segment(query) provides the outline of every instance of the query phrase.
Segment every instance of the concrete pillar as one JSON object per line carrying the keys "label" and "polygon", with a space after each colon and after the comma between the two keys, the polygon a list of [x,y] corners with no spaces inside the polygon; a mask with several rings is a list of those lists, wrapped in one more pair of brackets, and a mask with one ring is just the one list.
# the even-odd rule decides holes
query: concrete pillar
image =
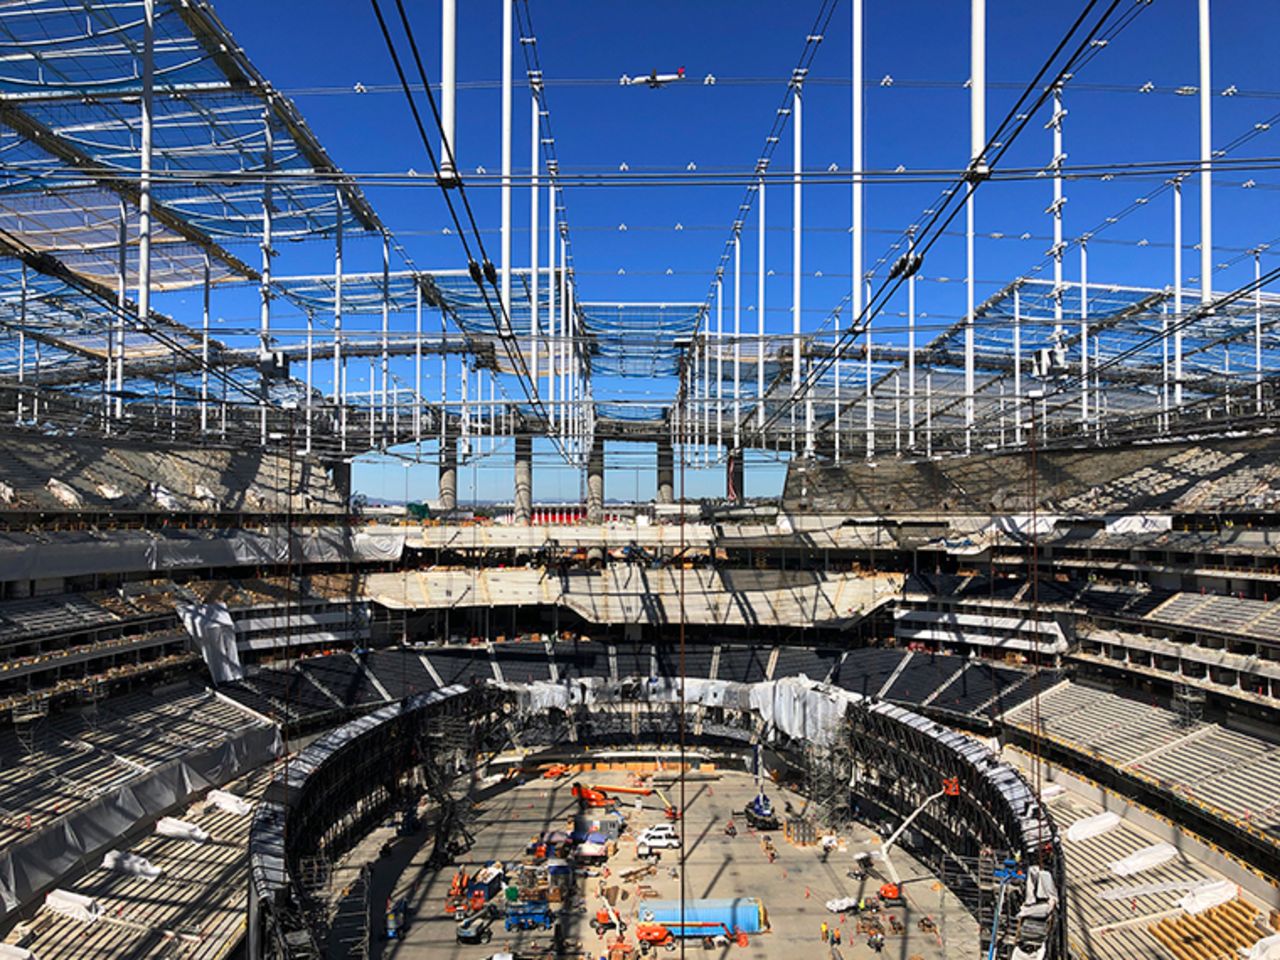
{"label": "concrete pillar", "polygon": [[457,509],[457,478],[458,444],[456,436],[446,436],[441,442],[440,456],[438,468],[439,486],[438,507],[445,512]]}
{"label": "concrete pillar", "polygon": [[514,487],[514,499],[513,520],[515,524],[528,525],[532,517],[532,436],[516,436],[515,442]]}
{"label": "concrete pillar", "polygon": [[732,502],[741,502],[744,498],[745,467],[743,452],[741,449],[730,451],[726,459],[726,498]]}
{"label": "concrete pillar", "polygon": [[672,444],[669,439],[662,439],[657,442],[656,488],[657,492],[656,499],[659,504],[670,504],[674,502],[674,456]]}
{"label": "concrete pillar", "polygon": [[604,440],[595,439],[589,453],[587,469],[587,522],[594,524],[602,523],[604,516]]}

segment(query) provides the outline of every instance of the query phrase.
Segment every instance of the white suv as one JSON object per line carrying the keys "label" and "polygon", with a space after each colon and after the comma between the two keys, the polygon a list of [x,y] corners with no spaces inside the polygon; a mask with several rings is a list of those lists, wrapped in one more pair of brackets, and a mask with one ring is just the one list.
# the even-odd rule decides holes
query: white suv
{"label": "white suv", "polygon": [[637,838],[637,850],[642,855],[646,850],[663,849],[678,849],[682,846],[680,838],[674,826],[667,824],[658,824],[646,828]]}

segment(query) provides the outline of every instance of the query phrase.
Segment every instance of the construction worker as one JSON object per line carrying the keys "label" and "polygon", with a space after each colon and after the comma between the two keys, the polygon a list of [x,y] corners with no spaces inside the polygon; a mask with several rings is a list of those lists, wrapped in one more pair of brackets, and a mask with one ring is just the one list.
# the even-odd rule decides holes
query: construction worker
{"label": "construction worker", "polygon": [[820,929],[821,940],[825,943],[828,941],[829,929],[827,922],[825,920],[821,922]]}
{"label": "construction worker", "polygon": [[832,945],[839,946],[841,942],[841,932],[839,927],[835,927],[832,931],[831,938]]}

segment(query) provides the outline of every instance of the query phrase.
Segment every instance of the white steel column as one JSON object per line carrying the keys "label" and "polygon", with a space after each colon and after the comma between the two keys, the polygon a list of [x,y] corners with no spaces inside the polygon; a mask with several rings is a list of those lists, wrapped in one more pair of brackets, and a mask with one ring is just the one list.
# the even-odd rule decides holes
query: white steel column
{"label": "white steel column", "polygon": [[421,285],[416,275],[414,279],[415,301],[415,381],[412,419],[415,444],[419,456],[422,434],[421,414],[423,402],[422,337],[423,302]]}
{"label": "white steel column", "polygon": [[1062,165],[1066,161],[1063,146],[1063,120],[1067,114],[1062,105],[1061,85],[1054,85],[1052,102],[1053,114],[1046,127],[1052,130],[1052,155],[1050,166],[1052,173],[1052,202],[1048,210],[1051,215],[1053,239],[1052,253],[1054,278],[1053,293],[1053,308],[1056,338],[1062,336],[1064,317],[1063,301],[1065,294],[1063,271],[1063,261],[1066,247],[1063,237],[1063,207],[1066,202],[1063,193]]}
{"label": "white steel column", "polygon": [[734,242],[733,363],[732,413],[733,427],[732,446],[735,456],[740,456],[741,444],[740,423],[741,413],[741,269],[740,228],[735,228]]}
{"label": "white steel column", "polygon": [[[265,367],[270,356],[270,329],[272,230],[272,185],[270,177],[273,166],[273,133],[271,121],[271,108],[269,100],[263,114],[264,140],[264,169],[267,176],[264,181],[262,199],[261,275],[260,284],[260,338],[259,361]],[[267,437],[267,405],[268,401],[267,372],[260,375],[260,442],[265,445]]]}
{"label": "white steel column", "polygon": [[1081,366],[1080,370],[1081,382],[1081,427],[1087,432],[1090,414],[1088,370],[1089,352],[1088,295],[1087,276],[1087,237],[1082,237],[1080,243],[1080,350]]}
{"label": "white steel column", "polygon": [[531,97],[531,126],[530,241],[530,351],[531,358],[530,378],[534,399],[538,400],[539,360],[539,239],[540,225],[539,220],[540,172],[540,106],[535,85]]}
{"label": "white steel column", "polygon": [[309,454],[312,446],[313,414],[313,354],[314,314],[313,310],[307,309],[305,376],[306,397],[305,402],[305,446],[304,453]]}
{"label": "white steel column", "polygon": [[108,393],[115,393],[114,404],[108,396],[109,408],[114,407],[114,415],[117,419],[122,416],[122,403],[118,381],[123,377],[123,367],[121,361],[125,328],[125,320],[127,300],[127,236],[128,228],[126,203],[122,200],[119,205],[118,264],[116,318],[109,331],[108,342],[108,364],[107,377]]}
{"label": "white steel column", "polygon": [[716,330],[715,334],[716,354],[715,413],[715,432],[717,452],[717,459],[721,454],[723,447],[723,304],[723,286],[722,279],[716,279]]}
{"label": "white steel column", "polygon": [[974,189],[984,166],[985,130],[985,0],[971,0],[971,173],[966,200],[966,256],[967,268],[965,334],[965,445],[966,454],[972,450],[972,435],[975,418],[974,320],[975,302],[975,220]]}
{"label": "white steel column", "polygon": [[553,428],[557,418],[555,385],[556,375],[556,323],[557,285],[555,185],[553,180],[549,180],[547,187],[547,235],[549,266],[547,289],[548,299],[546,320],[547,354],[547,407],[548,427]]}
{"label": "white steel column", "polygon": [[766,192],[764,180],[762,176],[758,182],[758,239],[757,262],[757,329],[758,333],[757,352],[757,428],[763,432],[765,418],[765,374],[766,318],[765,294],[766,288]]}
{"label": "white steel column", "polygon": [[[852,43],[852,206],[851,216],[852,236],[852,323],[858,323],[865,309],[862,293],[864,250],[864,222],[862,173],[864,168],[864,23],[863,0],[853,0]],[[866,352],[865,375],[866,435],[866,457],[871,460],[875,455],[874,411],[871,331],[870,316],[865,325],[864,345]],[[839,442],[839,406],[837,401],[837,445]],[[839,377],[839,356],[836,361],[838,391]]]}
{"label": "white steel column", "polygon": [[1210,45],[1210,0],[1199,0],[1199,103],[1200,125],[1200,218],[1201,304],[1212,303],[1213,254],[1212,249],[1212,178],[1211,111],[1212,99]]}
{"label": "white steel column", "polygon": [[456,0],[441,0],[441,98],[440,103],[441,123],[440,178],[443,183],[457,179],[453,162],[456,152]]}
{"label": "white steel column", "polygon": [[1183,403],[1183,335],[1182,318],[1183,314],[1182,265],[1183,242],[1182,237],[1182,178],[1177,176],[1174,180],[1174,367],[1174,407],[1180,411]]}
{"label": "white steel column", "polygon": [[334,335],[333,344],[333,399],[335,404],[339,404],[342,398],[341,384],[342,368],[341,341],[343,306],[343,207],[341,191],[337,190],[335,198],[334,297],[333,322]]}
{"label": "white steel column", "polygon": [[439,429],[440,457],[444,457],[447,438],[448,412],[448,364],[447,341],[447,313],[442,306],[440,314],[441,348],[439,371]]}
{"label": "white steel column", "polygon": [[1022,365],[1022,323],[1020,299],[1021,280],[1014,287],[1013,293],[1014,315],[1013,340],[1014,354],[1014,407],[1015,429],[1015,445],[1021,445],[1023,441]]}
{"label": "white steel column", "polygon": [[1254,370],[1255,392],[1255,413],[1261,415],[1263,411],[1263,379],[1262,356],[1262,304],[1260,254],[1261,250],[1257,247],[1254,251],[1255,274],[1254,313]]}
{"label": "white steel column", "polygon": [[[802,324],[802,296],[801,292],[802,246],[802,98],[800,78],[794,78],[793,83],[793,227],[792,260],[792,382],[791,389],[793,405],[792,414],[793,423],[795,418],[794,403],[798,398],[802,376],[802,346],[801,342]],[[811,419],[808,413],[809,405],[806,401],[806,436],[803,455],[812,456],[811,429]]]}
{"label": "white steel column", "polygon": [[[151,183],[153,148],[153,119],[155,22],[155,0],[143,0],[143,69],[140,126],[138,224],[138,278],[137,317],[144,327],[149,325],[151,289]],[[123,375],[126,346],[125,331],[122,324],[117,361],[117,415],[122,414]]]}
{"label": "white steel column", "polygon": [[513,84],[513,16],[514,0],[503,0],[502,53],[501,148],[500,292],[503,318],[507,336],[514,333],[512,326],[511,273],[512,164]]}
{"label": "white steel column", "polygon": [[[908,401],[908,449],[915,451],[916,445],[916,388],[917,384],[916,369],[916,273],[919,271],[913,270],[907,279],[908,305],[908,383],[907,387]],[[909,232],[908,246],[909,262],[914,262],[914,227]]]}
{"label": "white steel column", "polygon": [[210,276],[211,272],[210,257],[207,251],[203,254],[201,352],[200,420],[202,434],[207,431],[208,419],[209,348],[210,308]]}
{"label": "white steel column", "polygon": [[381,386],[381,422],[385,424],[388,418],[389,377],[389,312],[390,308],[389,293],[389,236],[384,232],[382,238],[382,287],[381,310],[381,345],[380,364]]}
{"label": "white steel column", "polygon": [[560,319],[559,332],[560,336],[559,357],[559,394],[561,405],[560,434],[562,441],[567,435],[566,428],[569,412],[567,386],[569,347],[568,324],[570,312],[566,241],[562,232],[559,243],[560,259]]}
{"label": "white steel column", "polygon": [[18,344],[19,348],[18,367],[17,423],[21,424],[25,415],[25,402],[26,332],[28,281],[27,266],[24,261],[21,266],[20,277],[20,299]]}

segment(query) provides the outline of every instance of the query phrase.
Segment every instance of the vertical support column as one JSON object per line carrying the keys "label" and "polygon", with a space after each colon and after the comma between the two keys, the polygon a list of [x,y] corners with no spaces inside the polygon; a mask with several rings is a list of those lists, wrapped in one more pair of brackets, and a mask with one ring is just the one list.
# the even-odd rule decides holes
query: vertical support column
{"label": "vertical support column", "polygon": [[[802,376],[802,294],[801,290],[802,250],[802,104],[801,79],[797,76],[793,78],[793,192],[792,281],[792,379],[791,387],[792,405],[791,417],[794,425],[796,413],[793,405],[798,400]],[[805,456],[813,455],[806,431]],[[794,427],[793,425],[793,450],[795,445]]]}
{"label": "vertical support column", "polygon": [[559,240],[560,262],[560,274],[559,371],[559,396],[561,405],[560,428],[560,435],[562,442],[567,436],[567,422],[569,418],[569,407],[567,401],[569,347],[568,324],[570,313],[566,238],[562,229]]}
{"label": "vertical support column", "polygon": [[[864,312],[865,306],[862,294],[864,250],[864,220],[862,175],[864,167],[864,21],[863,0],[853,0],[852,45],[852,205],[851,216],[852,238],[852,321],[858,323]],[[875,454],[875,448],[871,319],[868,315],[865,324],[865,399],[866,459],[871,460]],[[837,439],[839,434],[837,418]]]}
{"label": "vertical support column", "polygon": [[343,202],[340,188],[335,195],[334,271],[333,350],[333,400],[336,406],[341,400],[341,383],[342,365],[341,342],[343,307]]}
{"label": "vertical support column", "polygon": [[734,238],[733,329],[732,415],[733,421],[732,448],[736,451],[741,450],[741,431],[740,427],[741,413],[741,261],[740,228],[735,228]]}
{"label": "vertical support column", "polygon": [[[201,351],[200,416],[202,434],[207,432],[208,424],[209,349],[211,264],[209,255],[207,251],[203,254]],[[308,390],[308,403],[310,400],[310,395]],[[308,365],[308,375],[310,370]]]}
{"label": "vertical support column", "polygon": [[449,185],[457,179],[454,162],[456,152],[456,0],[441,0],[441,97],[440,101],[441,125],[440,180],[443,185]]}
{"label": "vertical support column", "polygon": [[[909,450],[915,451],[916,447],[916,277],[917,270],[913,270],[907,280],[908,296],[908,382],[907,386],[908,430],[907,444]],[[909,254],[914,260],[914,228],[911,228],[908,235]]]}
{"label": "vertical support column", "polygon": [[1213,248],[1212,231],[1212,110],[1210,24],[1210,0],[1198,0],[1199,44],[1200,196],[1200,243],[1201,305],[1212,303]]}
{"label": "vertical support column", "polygon": [[547,334],[547,414],[549,431],[554,427],[557,419],[556,400],[556,377],[557,355],[556,341],[557,289],[555,182],[549,179],[547,190],[547,235],[549,266],[547,289],[548,299],[546,320]]}
{"label": "vertical support column", "polygon": [[1021,445],[1023,441],[1022,373],[1022,323],[1020,299],[1020,291],[1021,281],[1014,286],[1013,294],[1014,310],[1013,344],[1014,348],[1014,407],[1015,429],[1015,445]]}
{"label": "vertical support column", "polygon": [[757,398],[757,429],[763,432],[765,421],[765,369],[766,335],[766,192],[764,180],[762,176],[757,183],[758,202],[757,296],[757,331],[758,335],[756,380]]}
{"label": "vertical support column", "polygon": [[1183,404],[1183,279],[1182,254],[1183,250],[1182,227],[1182,177],[1174,178],[1174,326],[1174,408],[1180,411]]}
{"label": "vertical support column", "polygon": [[1052,222],[1053,244],[1052,248],[1054,279],[1053,293],[1054,333],[1055,339],[1064,335],[1064,305],[1065,289],[1063,275],[1063,261],[1065,250],[1063,235],[1063,209],[1064,205],[1062,167],[1066,157],[1063,148],[1063,122],[1067,112],[1063,109],[1061,85],[1054,85],[1052,101],[1053,113],[1048,125],[1052,132],[1052,155],[1050,165],[1052,172],[1052,203],[1048,209]]}
{"label": "vertical support column", "polygon": [[442,511],[456,511],[457,505],[458,438],[446,431],[440,442],[438,473],[438,494],[439,506]]}
{"label": "vertical support column", "polygon": [[529,525],[532,515],[532,436],[525,434],[514,437],[514,489],[513,522],[518,525]]}
{"label": "vertical support column", "polygon": [[306,347],[305,370],[305,446],[304,453],[310,454],[312,446],[313,416],[313,371],[314,355],[313,351],[314,335],[314,310],[308,309],[306,315]]}
{"label": "vertical support column", "polygon": [[965,356],[965,452],[971,452],[975,419],[975,396],[974,317],[976,297],[975,290],[975,210],[974,193],[978,180],[985,175],[985,0],[971,0],[971,165],[966,202],[966,260],[967,266],[965,336],[964,348]]}
{"label": "vertical support column", "polygon": [[272,186],[270,178],[273,165],[273,136],[270,100],[263,112],[264,144],[264,171],[267,175],[263,185],[260,287],[260,332],[259,361],[264,370],[260,378],[260,442],[265,445],[267,436],[268,362],[270,355],[270,325],[272,234]]}
{"label": "vertical support column", "polygon": [[503,318],[507,334],[512,335],[511,262],[512,171],[513,53],[513,0],[503,0],[502,51],[501,146],[501,214],[500,237],[500,290]]}
{"label": "vertical support column", "polygon": [[389,314],[390,306],[389,283],[389,237],[384,231],[381,244],[382,260],[381,332],[380,372],[381,380],[380,419],[383,424],[387,423],[390,385],[389,362]]}
{"label": "vertical support column", "polygon": [[598,524],[603,523],[604,485],[604,442],[596,437],[590,447],[587,460],[587,523]]}
{"label": "vertical support column", "polygon": [[932,422],[933,402],[932,379],[932,371],[926,372],[925,385],[925,395],[926,409],[925,424],[926,446],[926,456],[931,459],[933,455],[933,433]]}
{"label": "vertical support column", "polygon": [[1263,410],[1263,377],[1262,354],[1262,294],[1261,289],[1260,248],[1254,249],[1255,280],[1254,305],[1254,359],[1255,413],[1261,417]]}
{"label": "vertical support column", "polygon": [[423,301],[421,284],[415,275],[414,279],[415,301],[415,341],[414,364],[415,372],[412,422],[416,451],[420,455],[422,432],[421,416],[423,403],[422,339]]}
{"label": "vertical support column", "polygon": [[743,451],[736,449],[730,451],[726,459],[726,499],[731,502],[736,503],[742,502],[744,495],[745,469]]}
{"label": "vertical support column", "polygon": [[1081,402],[1081,417],[1082,431],[1087,433],[1090,414],[1089,389],[1089,342],[1090,338],[1088,318],[1087,246],[1087,235],[1080,239],[1080,314]]}
{"label": "vertical support column", "polygon": [[447,432],[448,420],[448,377],[447,328],[448,314],[442,306],[440,313],[441,350],[439,368],[439,405],[438,434],[442,445]]}
{"label": "vertical support column", "polygon": [[656,466],[656,499],[659,504],[670,504],[674,502],[674,452],[670,439],[662,438],[657,441]]}
{"label": "vertical support column", "polygon": [[539,274],[539,241],[540,233],[539,210],[540,186],[540,108],[536,80],[531,77],[531,132],[530,231],[530,382],[534,399],[538,400],[539,362],[539,291],[540,287]]}
{"label": "vertical support column", "polygon": [[715,440],[718,458],[723,450],[723,381],[723,288],[722,277],[716,280],[716,329],[715,333],[716,355],[715,370],[716,374],[715,393]]}
{"label": "vertical support column", "polygon": [[[155,44],[155,0],[143,0],[143,69],[140,126],[138,221],[138,281],[137,314],[139,320],[144,326],[149,323],[151,291],[151,183],[153,148],[154,48]],[[117,363],[117,415],[122,414],[123,377],[126,341],[122,317]]]}
{"label": "vertical support column", "polygon": [[18,389],[16,419],[20,425],[24,419],[25,415],[25,383],[26,361],[26,324],[28,281],[26,262],[21,265],[19,325]]}

